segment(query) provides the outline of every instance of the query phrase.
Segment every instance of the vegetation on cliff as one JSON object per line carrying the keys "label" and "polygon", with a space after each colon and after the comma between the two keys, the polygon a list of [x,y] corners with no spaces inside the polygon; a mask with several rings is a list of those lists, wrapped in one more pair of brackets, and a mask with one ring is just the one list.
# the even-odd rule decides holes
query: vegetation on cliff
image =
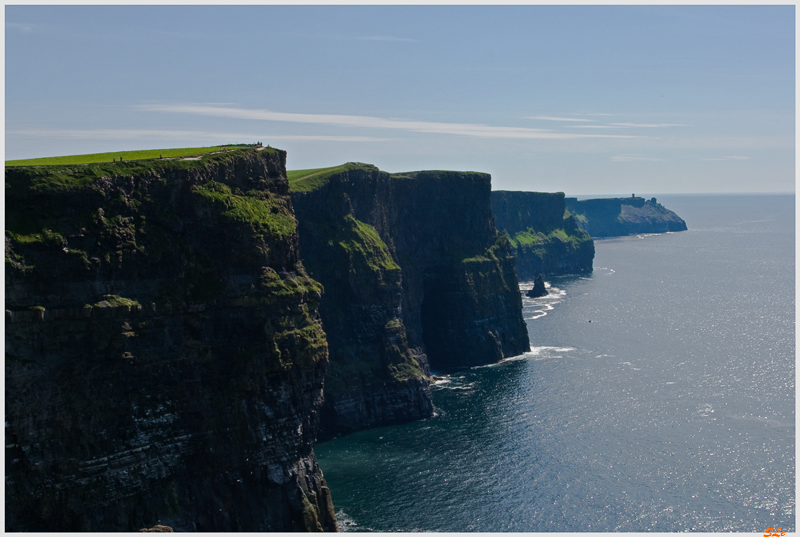
{"label": "vegetation on cliff", "polygon": [[[249,184],[234,181],[229,185],[213,180],[201,182],[200,177],[220,179],[219,174],[236,175],[236,167],[247,155],[278,156],[278,150],[243,148],[235,151],[208,155],[199,160],[153,160],[68,166],[9,168],[6,173],[6,270],[26,272],[36,266],[39,277],[56,277],[66,269],[80,267],[92,273],[117,278],[147,274],[162,266],[171,266],[184,256],[190,261],[182,279],[189,291],[187,298],[205,300],[222,289],[211,253],[190,248],[183,235],[193,230],[186,229],[186,219],[167,204],[172,203],[166,196],[186,196],[212,221],[212,235],[226,226],[241,226],[247,231],[231,238],[243,249],[235,255],[251,262],[275,249],[272,240],[291,241],[295,230],[295,220],[285,192],[264,187],[265,177],[248,178]],[[166,283],[159,296],[174,295],[175,285]],[[58,263],[52,263],[52,252],[60,250],[64,254]],[[186,182],[174,181],[185,176]]]}
{"label": "vegetation on cliff", "polygon": [[332,168],[288,173],[299,228],[301,255],[309,273],[325,287],[320,306],[320,314],[328,337],[330,358],[325,380],[325,400],[320,429],[321,439],[367,427],[428,417],[433,410],[423,367],[408,344],[405,327],[401,315],[401,270],[387,245],[373,226],[356,218],[348,194],[336,189],[330,191],[329,184],[342,174],[358,173],[371,174],[375,167],[350,163]]}
{"label": "vegetation on cliff", "polygon": [[267,192],[256,190],[234,193],[228,185],[214,181],[210,181],[202,185],[193,186],[192,191],[211,201],[219,211],[222,218],[248,225],[260,230],[265,234],[283,237],[296,233],[295,221],[292,214],[285,206],[285,200],[279,199]]}
{"label": "vegetation on cliff", "polygon": [[330,495],[313,454],[328,348],[317,310],[322,287],[307,275],[299,259],[296,228],[285,176],[285,152],[269,148],[247,147],[190,160],[162,159],[68,166],[14,167],[6,169],[6,528],[15,531],[128,531],[162,522],[181,530],[220,531],[271,531],[336,529]]}
{"label": "vegetation on cliff", "polygon": [[573,250],[577,250],[588,240],[585,233],[576,232],[570,220],[570,214],[566,212],[564,218],[564,222],[561,227],[542,231],[531,228],[516,233],[507,237],[513,248],[540,246],[544,248],[556,241],[563,243]]}
{"label": "vegetation on cliff", "polygon": [[401,269],[393,260],[386,245],[382,241],[373,227],[368,224],[356,220],[353,216],[348,214],[344,219],[341,226],[337,230],[336,236],[328,240],[338,242],[339,246],[347,252],[351,268],[356,271],[369,270],[379,273]]}
{"label": "vegetation on cliff", "polygon": [[532,280],[540,274],[547,276],[586,272],[591,271],[594,254],[594,245],[590,235],[580,228],[578,220],[565,207],[564,193],[550,193],[495,191],[492,194],[492,205],[498,229],[506,234],[517,258],[516,262],[517,272],[521,280]]}

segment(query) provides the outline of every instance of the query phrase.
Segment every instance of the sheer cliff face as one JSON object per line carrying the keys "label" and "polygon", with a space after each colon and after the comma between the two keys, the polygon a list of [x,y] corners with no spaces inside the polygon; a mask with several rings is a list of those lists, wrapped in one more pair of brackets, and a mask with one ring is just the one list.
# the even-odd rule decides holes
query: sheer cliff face
{"label": "sheer cliff face", "polygon": [[518,355],[530,350],[527,331],[521,312],[522,303],[514,267],[514,257],[507,240],[495,230],[490,202],[491,176],[481,173],[432,171],[390,175],[392,196],[386,205],[390,227],[384,231],[393,245],[404,275],[404,306],[407,310],[410,342],[425,347],[432,367],[444,369],[493,363],[502,358]]}
{"label": "sheer cliff face", "polygon": [[580,226],[588,232],[592,237],[602,237],[619,236],[642,233],[659,233],[683,231],[687,229],[686,223],[676,214],[672,211],[667,209],[654,198],[649,200],[640,197],[612,198],[583,200],[579,201],[575,198],[566,199],[567,207],[573,214],[578,216]]}
{"label": "sheer cliff face", "polygon": [[293,183],[292,199],[298,218],[303,259],[311,274],[326,286],[320,309],[330,344],[331,362],[326,382],[326,409],[321,430],[343,432],[369,426],[427,417],[433,414],[427,378],[430,368],[449,368],[489,363],[529,350],[526,327],[521,315],[521,301],[508,245],[494,230],[489,204],[490,178],[484,174],[448,172],[420,172],[390,175],[370,165],[349,164],[320,176]]}
{"label": "sheer cliff face", "polygon": [[427,365],[424,355],[409,346],[403,321],[401,271],[385,244],[372,226],[354,218],[350,199],[339,182],[324,191],[292,194],[297,217],[302,255],[310,273],[323,284],[325,290],[321,301],[320,312],[328,338],[331,358],[325,380],[325,401],[320,426],[320,439],[374,426],[426,418],[432,416],[432,401],[426,377]]}
{"label": "sheer cliff face", "polygon": [[516,269],[520,279],[529,281],[541,274],[547,276],[591,272],[594,254],[594,245],[590,236],[580,228],[577,219],[565,212],[565,198],[563,193],[515,192],[508,191],[495,191],[490,194],[496,227],[508,236],[516,256]]}
{"label": "sheer cliff face", "polygon": [[331,497],[313,454],[328,350],[317,312],[321,287],[307,276],[298,257],[297,237],[285,177],[285,152],[247,149],[194,161],[152,161],[59,168],[6,169],[6,529],[13,531],[122,531],[163,524],[190,531],[271,531],[336,529]]}

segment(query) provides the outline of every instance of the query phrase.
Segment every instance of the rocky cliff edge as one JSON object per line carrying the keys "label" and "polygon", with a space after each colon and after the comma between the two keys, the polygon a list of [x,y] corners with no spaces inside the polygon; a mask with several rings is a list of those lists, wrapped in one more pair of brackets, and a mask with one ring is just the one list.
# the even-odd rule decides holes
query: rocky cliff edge
{"label": "rocky cliff edge", "polygon": [[162,524],[180,530],[217,531],[336,530],[330,494],[313,454],[328,350],[317,311],[321,288],[305,272],[299,260],[297,234],[285,174],[285,152],[250,148],[191,160],[162,160],[63,167],[10,168],[6,169],[6,451],[5,528],[10,531],[130,531]]}

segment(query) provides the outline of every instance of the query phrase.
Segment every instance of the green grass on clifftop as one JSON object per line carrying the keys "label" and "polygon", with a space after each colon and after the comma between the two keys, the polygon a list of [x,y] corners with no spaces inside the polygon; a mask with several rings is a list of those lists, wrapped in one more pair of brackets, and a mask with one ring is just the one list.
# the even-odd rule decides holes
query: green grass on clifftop
{"label": "green grass on clifftop", "polygon": [[333,167],[301,170],[293,170],[287,171],[287,179],[289,183],[291,192],[306,192],[315,190],[327,184],[330,177],[338,173],[359,169],[370,170],[378,169],[373,166],[374,165],[350,162],[345,164]]}
{"label": "green grass on clifftop", "polygon": [[[201,154],[196,153],[197,148],[176,149],[172,151],[193,155],[189,157],[142,158],[137,160],[109,161],[82,164],[34,165],[19,165],[6,167],[6,196],[20,196],[26,193],[53,193],[84,188],[103,178],[119,176],[134,176],[149,173],[153,168],[162,170],[201,169],[206,167],[211,163],[219,163],[230,162],[241,156],[243,152],[256,151],[256,146],[234,145],[225,145],[226,151]],[[257,148],[264,152],[280,151],[273,148]],[[156,152],[161,151],[165,154],[167,150],[152,150]]]}
{"label": "green grass on clifftop", "polygon": [[160,149],[112,152],[65,156],[49,157],[5,161],[5,167],[30,166],[65,165],[100,163],[116,161],[125,161],[166,158],[183,158],[197,156],[221,151],[225,149],[233,149],[248,146],[244,144],[233,144],[229,145],[204,147]]}

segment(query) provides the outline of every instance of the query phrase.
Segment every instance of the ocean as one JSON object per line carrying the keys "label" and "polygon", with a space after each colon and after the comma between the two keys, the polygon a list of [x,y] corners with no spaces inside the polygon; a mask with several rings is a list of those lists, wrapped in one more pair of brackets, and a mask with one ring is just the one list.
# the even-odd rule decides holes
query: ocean
{"label": "ocean", "polygon": [[[793,195],[663,195],[657,200],[686,220],[689,231],[597,240],[593,274],[550,278],[548,297],[523,300],[532,351],[494,365],[461,370],[432,387],[436,415],[430,420],[363,431],[318,444],[314,449],[330,488],[342,531],[680,532],[763,532],[768,528],[795,531],[795,203]],[[521,282],[522,291],[531,287],[533,282]]]}

